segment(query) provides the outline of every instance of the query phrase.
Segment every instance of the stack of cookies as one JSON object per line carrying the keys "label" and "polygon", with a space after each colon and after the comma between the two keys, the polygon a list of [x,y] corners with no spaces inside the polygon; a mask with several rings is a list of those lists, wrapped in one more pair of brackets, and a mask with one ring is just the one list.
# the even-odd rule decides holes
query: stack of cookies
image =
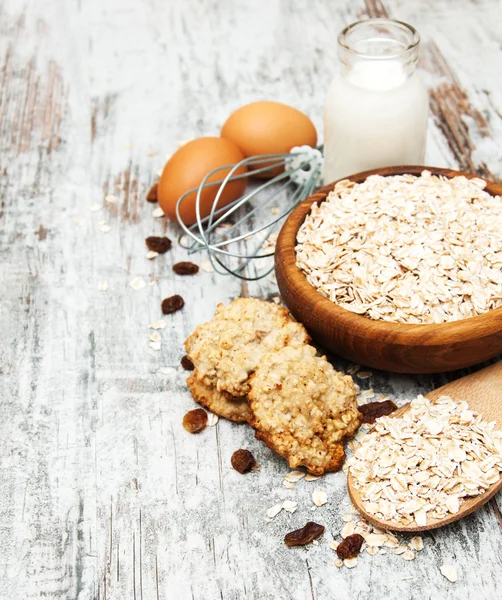
{"label": "stack of cookies", "polygon": [[185,342],[187,354],[195,368],[186,382],[196,401],[219,416],[239,423],[248,422],[256,431],[256,437],[262,440],[273,450],[286,459],[291,467],[305,466],[310,473],[317,475],[340,469],[345,457],[343,439],[353,434],[360,424],[361,416],[357,409],[356,394],[351,377],[338,373],[326,359],[318,356],[303,325],[295,321],[286,309],[276,304],[252,298],[238,298],[226,306],[219,304],[212,320],[198,327]]}

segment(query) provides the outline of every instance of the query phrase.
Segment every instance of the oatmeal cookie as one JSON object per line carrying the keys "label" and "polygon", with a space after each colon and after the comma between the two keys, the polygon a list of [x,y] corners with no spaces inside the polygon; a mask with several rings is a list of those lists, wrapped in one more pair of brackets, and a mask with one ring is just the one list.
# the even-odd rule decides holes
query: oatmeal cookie
{"label": "oatmeal cookie", "polygon": [[356,394],[352,378],[338,373],[324,357],[317,357],[315,348],[306,345],[299,347],[287,347],[264,356],[251,379],[251,389],[249,395],[252,416],[249,422],[256,429],[256,437],[264,441],[269,447],[287,460],[291,468],[305,466],[312,475],[320,475],[327,471],[335,471],[341,468],[345,457],[342,440],[356,431],[361,421],[361,415],[357,409]]}
{"label": "oatmeal cookie", "polygon": [[248,403],[245,398],[237,398],[229,399],[214,388],[209,387],[203,384],[197,377],[196,371],[193,371],[187,380],[187,385],[195,401],[212,412],[220,417],[239,423],[247,422],[251,416],[251,411]]}
{"label": "oatmeal cookie", "polygon": [[198,376],[203,384],[231,397],[246,396],[249,391],[249,377],[255,371],[264,353],[275,352],[286,346],[298,347],[308,343],[310,339],[304,327],[293,319],[288,310],[272,302],[267,302],[253,298],[237,298],[227,305],[219,304],[212,320],[198,327],[185,342],[185,348],[188,356],[195,366]]}

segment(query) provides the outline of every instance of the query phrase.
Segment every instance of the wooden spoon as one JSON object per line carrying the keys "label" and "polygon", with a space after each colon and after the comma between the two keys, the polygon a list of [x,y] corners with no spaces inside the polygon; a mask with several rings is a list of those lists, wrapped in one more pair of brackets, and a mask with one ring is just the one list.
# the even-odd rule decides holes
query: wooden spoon
{"label": "wooden spoon", "polygon": [[[496,429],[502,429],[502,361],[445,385],[426,395],[430,400],[435,400],[445,394],[457,401],[466,401],[470,409],[480,414],[485,421],[496,421]],[[502,477],[482,494],[464,500],[458,513],[449,515],[442,519],[430,519],[425,526],[412,525],[404,526],[393,522],[382,520],[366,512],[363,507],[361,497],[354,484],[353,479],[349,472],[348,481],[348,489],[351,500],[366,520],[381,529],[386,530],[409,532],[423,531],[440,527],[458,520],[480,508],[502,488]],[[399,417],[408,410],[410,405],[408,404],[391,413],[393,417]]]}

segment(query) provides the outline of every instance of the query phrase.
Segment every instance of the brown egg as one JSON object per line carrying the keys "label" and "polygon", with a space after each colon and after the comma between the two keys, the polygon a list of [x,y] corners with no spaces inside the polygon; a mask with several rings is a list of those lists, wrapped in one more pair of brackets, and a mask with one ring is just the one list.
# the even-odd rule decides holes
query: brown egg
{"label": "brown egg", "polygon": [[[287,153],[295,146],[307,145],[315,148],[317,141],[317,134],[313,123],[307,116],[295,108],[278,102],[268,101],[259,101],[244,106],[232,113],[223,126],[221,132],[221,137],[231,141],[240,148],[246,157],[264,154]],[[283,171],[281,167],[256,176],[265,179],[274,176]],[[250,170],[257,167],[250,166]]]}
{"label": "brown egg", "polygon": [[[161,208],[171,220],[177,221],[176,212],[176,205],[179,198],[186,192],[199,186],[205,176],[211,171],[216,168],[235,164],[244,159],[243,153],[231,141],[218,137],[203,137],[188,142],[172,155],[164,167],[158,186],[158,201]],[[219,208],[233,201],[243,194],[246,186],[246,177],[230,182],[226,185],[218,204]],[[196,222],[196,212],[195,208],[196,191],[184,198],[180,208],[180,216],[185,224],[190,225]],[[202,191],[200,209],[202,218],[209,214],[219,187],[215,185]],[[229,173],[230,169],[225,169],[209,177],[208,182],[220,181]],[[236,171],[235,175],[247,173],[247,168],[243,166]]]}

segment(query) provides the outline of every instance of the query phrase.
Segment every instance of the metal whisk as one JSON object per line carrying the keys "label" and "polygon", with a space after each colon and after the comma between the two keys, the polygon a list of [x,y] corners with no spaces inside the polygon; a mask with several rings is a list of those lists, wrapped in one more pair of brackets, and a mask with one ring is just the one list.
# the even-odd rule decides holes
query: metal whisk
{"label": "metal whisk", "polygon": [[[293,209],[316,189],[320,179],[323,159],[321,151],[307,146],[293,148],[290,153],[254,156],[235,164],[217,168],[206,175],[199,187],[188,191],[179,198],[176,208],[177,218],[185,234],[180,237],[180,243],[191,253],[206,250],[213,269],[223,275],[233,275],[244,280],[258,280],[270,274],[274,268],[271,258],[274,254],[275,241],[284,220]],[[231,203],[218,208],[219,201],[225,187],[229,182],[262,174],[278,167],[285,167],[283,172],[261,184],[249,184],[245,194]],[[196,223],[188,227],[180,217],[180,207],[185,199],[196,191]],[[202,190],[219,185],[210,213],[206,218],[201,217],[200,208]],[[208,183],[210,176],[231,169],[222,180]],[[250,169],[244,174],[234,174],[242,165]]]}

